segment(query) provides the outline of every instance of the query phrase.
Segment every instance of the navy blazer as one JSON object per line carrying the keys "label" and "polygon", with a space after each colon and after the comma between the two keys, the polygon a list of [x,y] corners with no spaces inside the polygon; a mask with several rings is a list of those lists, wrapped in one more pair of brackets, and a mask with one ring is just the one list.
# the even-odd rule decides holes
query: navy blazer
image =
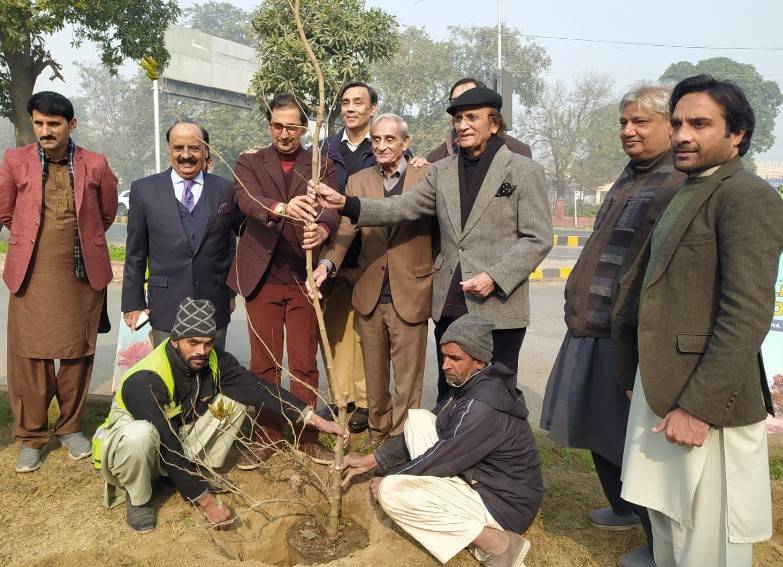
{"label": "navy blazer", "polygon": [[[335,189],[344,194],[347,181],[348,175],[344,159],[341,152],[341,146],[344,128],[335,134],[326,138],[322,146],[322,154],[325,154],[334,163],[338,181],[338,185]],[[371,149],[363,150],[359,160],[356,172],[377,164],[376,159]]]}
{"label": "navy blazer", "polygon": [[[169,170],[134,181],[131,185],[121,309],[124,313],[149,308],[152,328],[162,331],[171,331],[179,303],[188,296],[212,301],[216,309],[216,324],[218,329],[226,327],[230,319],[229,299],[235,294],[225,285],[236,248],[236,237],[245,218],[234,201],[232,181],[204,172],[204,185],[198,206],[208,206],[209,218],[198,242],[194,246],[189,242],[182,223]],[[144,292],[145,274],[149,265],[147,298]]]}

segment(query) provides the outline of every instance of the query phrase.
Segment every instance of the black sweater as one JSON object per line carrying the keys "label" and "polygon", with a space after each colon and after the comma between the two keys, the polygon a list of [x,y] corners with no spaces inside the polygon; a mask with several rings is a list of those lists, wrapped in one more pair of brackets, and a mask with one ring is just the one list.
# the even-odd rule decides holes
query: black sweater
{"label": "black sweater", "polygon": [[292,421],[299,420],[306,405],[298,398],[279,386],[265,381],[240,365],[234,356],[216,348],[220,378],[218,392],[208,366],[198,371],[189,368],[169,342],[166,348],[166,353],[170,362],[175,383],[174,399],[182,408],[182,413],[169,420],[160,409],[169,403],[167,388],[159,375],[150,371],[136,372],[125,380],[122,386],[122,398],[128,412],[137,420],[146,420],[154,425],[160,436],[160,451],[162,463],[181,496],[187,500],[194,500],[207,489],[208,483],[199,473],[198,466],[186,458],[179,437],[175,434],[183,424],[190,423],[206,413],[209,405],[218,393],[242,404],[259,408],[263,407],[279,411]]}
{"label": "black sweater", "polygon": [[416,459],[411,459],[403,435],[394,436],[375,451],[381,475],[397,474],[446,477],[459,476],[478,492],[489,511],[503,528],[519,533],[526,531],[536,516],[543,496],[543,488],[539,452],[527,418],[528,413],[523,396],[516,388],[515,374],[502,364],[494,363],[469,380],[462,388],[452,388],[448,397],[435,409],[438,440],[434,446]]}

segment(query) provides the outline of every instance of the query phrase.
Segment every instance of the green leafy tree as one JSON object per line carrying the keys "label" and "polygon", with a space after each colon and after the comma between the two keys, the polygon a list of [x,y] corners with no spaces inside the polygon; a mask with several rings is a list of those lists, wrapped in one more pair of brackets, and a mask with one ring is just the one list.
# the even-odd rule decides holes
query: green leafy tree
{"label": "green leafy tree", "polygon": [[[544,48],[529,39],[524,39],[520,31],[502,26],[502,58],[504,69],[510,72],[513,77],[513,90],[524,107],[531,107],[537,102],[544,88],[541,72],[548,68],[551,61]],[[449,31],[449,39],[454,48],[453,54],[454,68],[459,74],[454,80],[462,76],[473,76],[488,80],[492,72],[497,66],[497,28],[489,26],[479,27],[450,26]]]}
{"label": "green leafy tree", "polygon": [[116,69],[125,58],[140,59],[145,56],[154,57],[162,66],[169,58],[164,46],[163,35],[168,26],[180,13],[175,0],[54,0],[0,0],[0,114],[9,118],[15,126],[17,144],[22,145],[35,140],[25,107],[39,75],[49,68],[53,78],[62,78],[59,65],[45,45],[46,36],[61,30],[67,25],[73,26],[73,44],[76,48],[86,40],[97,45],[102,63],[111,70]]}
{"label": "green leafy tree", "polygon": [[765,80],[753,65],[741,63],[726,57],[717,57],[702,60],[695,64],[687,61],[681,61],[670,65],[659,78],[663,82],[676,83],[688,77],[704,73],[711,74],[717,79],[730,80],[742,88],[755,112],[756,125],[747,159],[750,160],[754,154],[761,153],[771,148],[775,143],[774,127],[781,103],[783,103],[783,95],[777,83],[771,80]]}
{"label": "green leafy tree", "polygon": [[202,4],[198,4],[186,9],[184,13],[184,22],[187,26],[224,39],[251,46],[250,33],[250,13],[227,2],[208,1]]}
{"label": "green leafy tree", "polygon": [[[424,154],[441,143],[449,127],[449,117],[445,112],[450,86],[459,78],[469,76],[488,81],[495,66],[497,45],[495,28],[469,27],[451,27],[449,38],[439,41],[434,40],[421,28],[407,27],[400,34],[400,47],[391,59],[374,64],[371,69],[372,83],[379,90],[381,110],[400,114],[410,124],[414,154]],[[514,92],[526,106],[538,100],[542,88],[540,73],[548,67],[550,61],[542,47],[530,42],[523,42],[519,32],[506,29],[503,44],[503,55],[507,68],[514,76]]]}
{"label": "green leafy tree", "polygon": [[[300,4],[305,32],[324,73],[329,132],[333,130],[340,109],[335,100],[340,88],[346,81],[370,79],[369,68],[372,63],[383,59],[395,52],[398,44],[397,22],[394,16],[376,8],[366,9],[364,0],[335,0],[328,2],[305,0]],[[287,0],[266,0],[255,13],[252,21],[253,31],[262,61],[250,87],[261,100],[283,91],[295,93],[311,106],[317,105],[317,81],[294,24],[291,3]]]}

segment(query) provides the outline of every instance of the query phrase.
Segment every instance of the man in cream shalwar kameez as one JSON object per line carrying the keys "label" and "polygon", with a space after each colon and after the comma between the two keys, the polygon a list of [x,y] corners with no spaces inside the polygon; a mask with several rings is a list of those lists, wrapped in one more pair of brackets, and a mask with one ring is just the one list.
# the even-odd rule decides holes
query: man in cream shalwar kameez
{"label": "man in cream shalwar kameez", "polygon": [[[752,110],[740,88],[705,75],[686,79],[675,87],[671,100],[675,167],[690,176],[656,224],[646,251],[624,280],[615,312],[613,338],[619,379],[633,392],[623,460],[623,499],[648,508],[654,535],[654,554],[657,567],[751,567],[752,543],[771,538],[771,505],[765,422],[771,403],[758,352],[773,312],[775,271],[783,245],[783,203],[766,183],[743,168],[739,157],[747,151],[755,122]],[[634,354],[638,352],[638,369],[633,376]],[[628,341],[638,341],[637,349],[628,349]]]}

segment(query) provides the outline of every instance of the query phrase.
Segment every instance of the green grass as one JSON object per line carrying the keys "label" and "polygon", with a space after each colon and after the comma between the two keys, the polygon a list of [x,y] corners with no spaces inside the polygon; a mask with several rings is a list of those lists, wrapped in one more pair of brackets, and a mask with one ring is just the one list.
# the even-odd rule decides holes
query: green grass
{"label": "green grass", "polygon": [[[124,262],[125,258],[125,247],[111,244],[109,246],[109,254],[112,261]],[[0,241],[0,253],[7,253],[8,249],[8,241]]]}
{"label": "green grass", "polygon": [[783,480],[783,457],[772,455],[769,459],[770,477],[774,480]]}
{"label": "green grass", "polygon": [[109,253],[111,261],[124,262],[126,249],[125,246],[121,246],[110,244],[109,247]]}

